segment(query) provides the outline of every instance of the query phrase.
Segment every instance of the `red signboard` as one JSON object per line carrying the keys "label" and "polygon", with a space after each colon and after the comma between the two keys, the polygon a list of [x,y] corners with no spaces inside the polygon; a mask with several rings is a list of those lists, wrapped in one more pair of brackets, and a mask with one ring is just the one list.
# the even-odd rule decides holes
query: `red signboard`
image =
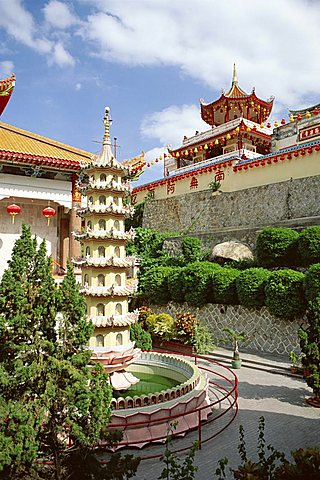
{"label": "red signboard", "polygon": [[303,129],[299,131],[299,141],[320,136],[320,125],[318,125],[316,126],[310,127]]}

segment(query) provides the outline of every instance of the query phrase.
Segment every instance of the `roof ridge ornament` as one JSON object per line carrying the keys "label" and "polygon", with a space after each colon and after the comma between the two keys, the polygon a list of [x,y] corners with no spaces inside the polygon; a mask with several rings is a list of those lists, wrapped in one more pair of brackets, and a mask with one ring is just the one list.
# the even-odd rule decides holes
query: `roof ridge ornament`
{"label": "roof ridge ornament", "polygon": [[232,85],[236,85],[238,84],[237,73],[236,69],[236,65],[234,62],[233,71]]}

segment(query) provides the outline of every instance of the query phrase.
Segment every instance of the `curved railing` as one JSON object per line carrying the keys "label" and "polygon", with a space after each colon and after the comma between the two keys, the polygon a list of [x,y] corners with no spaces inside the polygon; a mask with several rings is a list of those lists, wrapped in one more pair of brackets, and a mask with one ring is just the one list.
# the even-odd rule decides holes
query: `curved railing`
{"label": "curved railing", "polygon": [[[198,436],[199,449],[205,443],[222,433],[232,422],[236,416],[238,411],[238,379],[234,372],[229,368],[216,361],[209,357],[201,355],[183,355],[177,352],[168,351],[160,353],[169,353],[187,357],[193,359],[198,368],[208,376],[209,388],[209,403],[204,405],[182,413],[168,415],[166,410],[155,419],[148,419],[140,421],[132,421],[129,416],[124,422],[113,423],[108,426],[109,430],[139,429],[139,444],[143,445],[150,442],[148,433],[150,429],[166,422],[168,426],[168,432],[172,422],[179,421],[179,418],[183,423],[184,417],[192,414],[197,417],[197,422],[190,427],[180,430],[178,436],[173,432],[172,437],[180,436],[185,434],[192,430],[198,432]],[[117,447],[128,447],[133,446],[138,442],[122,441],[117,444]],[[138,456],[144,459],[156,458],[162,456],[163,452],[156,454]],[[207,408],[212,408],[212,414],[203,422],[203,413]],[[153,435],[151,443],[164,441],[163,432],[159,437]],[[175,451],[176,453],[188,450],[193,445],[194,437],[190,445]],[[144,438],[144,431],[146,434]]]}

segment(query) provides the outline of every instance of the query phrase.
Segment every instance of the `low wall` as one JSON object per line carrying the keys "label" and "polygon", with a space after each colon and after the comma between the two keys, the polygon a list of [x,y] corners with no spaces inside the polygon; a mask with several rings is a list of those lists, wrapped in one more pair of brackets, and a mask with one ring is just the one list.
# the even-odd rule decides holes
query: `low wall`
{"label": "low wall", "polygon": [[[288,354],[291,350],[300,351],[297,331],[300,325],[304,323],[303,319],[286,320],[271,315],[267,308],[263,307],[259,310],[246,308],[239,305],[208,304],[200,308],[195,307],[186,303],[182,304],[176,304],[171,302],[167,305],[163,306],[152,306],[153,311],[157,313],[168,313],[174,317],[176,313],[183,312],[190,312],[196,315],[199,320],[208,327],[214,338],[223,338],[227,334],[222,330],[227,327],[240,331],[244,331],[248,337],[247,342],[242,342],[241,347],[255,351],[280,354],[281,355]],[[224,346],[231,346],[225,343]]]}

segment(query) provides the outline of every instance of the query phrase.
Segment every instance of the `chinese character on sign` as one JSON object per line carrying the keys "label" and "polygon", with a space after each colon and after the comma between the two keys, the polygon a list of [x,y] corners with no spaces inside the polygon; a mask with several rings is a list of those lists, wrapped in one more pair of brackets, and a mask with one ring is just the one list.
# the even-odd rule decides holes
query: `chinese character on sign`
{"label": "chinese character on sign", "polygon": [[190,184],[190,189],[193,189],[198,187],[198,181],[196,177],[192,177]]}
{"label": "chinese character on sign", "polygon": [[174,193],[175,189],[175,185],[173,183],[169,183],[168,181],[167,186],[167,194]]}
{"label": "chinese character on sign", "polygon": [[216,172],[215,176],[215,180],[216,182],[220,182],[220,181],[224,180],[224,178],[225,176],[223,171],[220,170]]}
{"label": "chinese character on sign", "polygon": [[131,197],[131,204],[134,205],[136,204],[137,200],[137,194],[132,194]]}

